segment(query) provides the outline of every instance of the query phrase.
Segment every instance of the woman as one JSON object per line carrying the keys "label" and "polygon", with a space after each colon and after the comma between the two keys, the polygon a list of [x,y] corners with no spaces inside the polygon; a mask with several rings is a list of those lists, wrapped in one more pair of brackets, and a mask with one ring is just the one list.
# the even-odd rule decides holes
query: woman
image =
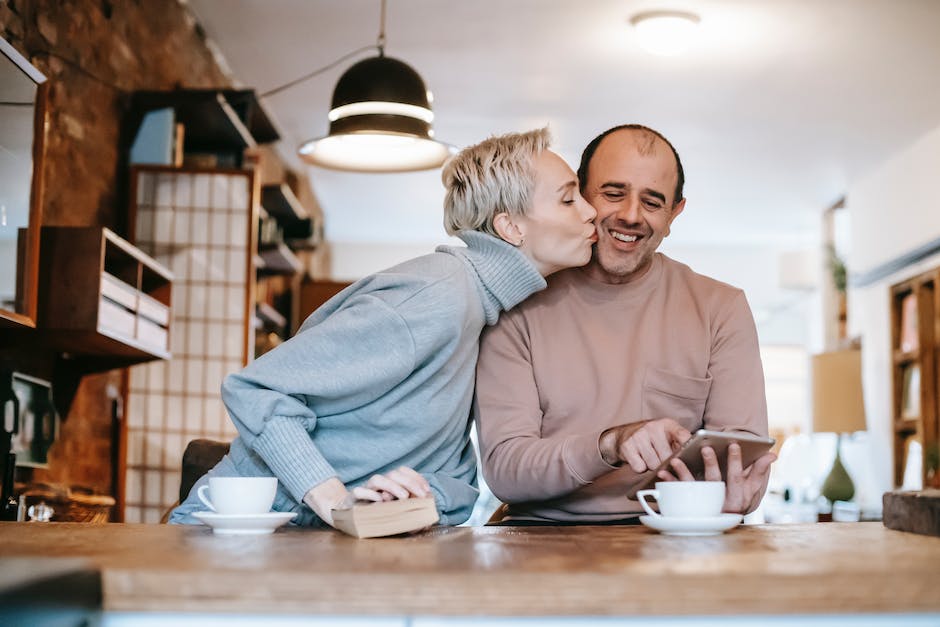
{"label": "woman", "polygon": [[477,496],[475,455],[469,440],[469,416],[480,333],[485,324],[494,325],[500,313],[547,286],[544,277],[563,268],[586,264],[595,238],[594,209],[580,196],[575,174],[558,155],[548,150],[550,139],[546,129],[494,137],[460,152],[443,168],[445,229],[465,241],[467,248],[442,246],[435,252],[359,280],[312,313],[294,337],[223,381],[222,397],[239,432],[228,455],[193,487],[187,500],[174,510],[169,522],[196,523],[191,513],[203,509],[195,493],[212,476],[277,476],[279,483],[274,510],[298,512],[293,524],[312,526],[332,525],[331,510],[355,499],[383,500],[434,495],[442,524],[458,524],[468,519]]}

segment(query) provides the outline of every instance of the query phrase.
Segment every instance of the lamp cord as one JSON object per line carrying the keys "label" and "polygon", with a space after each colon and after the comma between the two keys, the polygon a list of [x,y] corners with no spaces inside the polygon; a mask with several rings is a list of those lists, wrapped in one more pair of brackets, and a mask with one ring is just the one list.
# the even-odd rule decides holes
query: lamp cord
{"label": "lamp cord", "polygon": [[[358,48],[344,55],[327,65],[317,69],[307,74],[289,82],[259,94],[257,98],[264,98],[278,93],[325,72],[333,68],[351,57],[361,54],[363,52],[376,49],[376,45],[369,45]],[[380,55],[383,50],[379,47]]]}
{"label": "lamp cord", "polygon": [[265,98],[281,92],[331,69],[350,58],[366,51],[377,49],[379,57],[384,57],[384,50],[386,42],[385,26],[386,22],[386,0],[381,0],[380,22],[377,40],[375,46],[364,46],[346,54],[329,64],[282,85],[276,87],[259,94],[258,98]]}
{"label": "lamp cord", "polygon": [[377,40],[377,45],[379,53],[379,56],[384,56],[384,49],[386,41],[385,29],[386,17],[386,0],[381,0],[380,27],[379,34]]}
{"label": "lamp cord", "polygon": [[[259,99],[274,95],[325,72],[345,61],[364,52],[377,49],[379,56],[384,56],[384,48],[386,41],[385,29],[386,15],[386,0],[381,0],[380,29],[376,44],[360,47],[340,57],[334,61],[307,74],[289,82],[258,94]],[[28,50],[30,56],[40,54],[56,58],[95,81],[118,92],[127,92],[128,90],[97,76],[72,59],[47,49]],[[3,102],[4,107],[20,103]]]}

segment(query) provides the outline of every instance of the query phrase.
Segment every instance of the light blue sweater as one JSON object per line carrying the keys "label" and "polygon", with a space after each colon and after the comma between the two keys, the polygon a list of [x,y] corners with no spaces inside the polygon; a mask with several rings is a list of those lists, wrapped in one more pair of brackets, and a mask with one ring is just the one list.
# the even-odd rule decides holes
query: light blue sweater
{"label": "light blue sweater", "polygon": [[[222,466],[243,476],[278,476],[279,492],[274,509],[300,512],[301,524],[319,522],[301,500],[311,488],[334,476],[348,486],[363,485],[374,473],[384,473],[403,465],[414,468],[430,482],[443,524],[459,524],[468,518],[477,497],[475,456],[469,440],[469,418],[480,332],[485,324],[494,325],[501,311],[511,308],[547,284],[524,254],[501,240],[479,232],[469,231],[458,234],[468,248],[441,246],[434,252],[365,278],[345,289],[312,314],[294,337],[223,381],[222,396],[239,434]],[[181,522],[193,509],[194,490],[170,521]]]}

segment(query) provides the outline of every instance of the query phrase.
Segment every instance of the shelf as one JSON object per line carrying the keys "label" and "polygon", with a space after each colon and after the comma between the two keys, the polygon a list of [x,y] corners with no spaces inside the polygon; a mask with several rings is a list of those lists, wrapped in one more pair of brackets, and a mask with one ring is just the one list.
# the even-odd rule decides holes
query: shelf
{"label": "shelf", "polygon": [[892,359],[893,415],[894,484],[898,486],[913,478],[908,476],[908,470],[912,465],[907,458],[911,438],[919,440],[923,457],[915,462],[921,469],[920,480],[926,487],[939,471],[935,451],[940,449],[940,399],[937,355],[940,350],[940,287],[940,268],[936,268],[893,285],[890,290]]}
{"label": "shelf", "polygon": [[94,370],[104,370],[169,357],[172,274],[154,260],[106,228],[96,227],[43,227],[41,234],[43,249],[40,271],[39,318],[37,336],[42,344],[91,366]]}
{"label": "shelf", "polygon": [[287,325],[287,319],[272,306],[266,303],[257,303],[255,313],[257,321],[256,325],[256,329],[265,329],[263,328],[283,330]]}
{"label": "shelf", "polygon": [[258,273],[262,275],[268,274],[291,275],[301,273],[304,269],[303,263],[297,258],[286,244],[282,243],[262,246],[258,252],[263,264],[257,267]]}
{"label": "shelf", "polygon": [[274,217],[283,224],[304,220],[308,218],[308,213],[286,183],[267,185],[262,187],[262,205],[269,215]]}
{"label": "shelf", "polygon": [[919,351],[916,349],[909,351],[903,351],[896,348],[893,353],[893,360],[896,365],[901,365],[916,362],[919,358]]}
{"label": "shelf", "polygon": [[259,104],[253,90],[211,89],[183,89],[171,91],[140,91],[134,93],[129,124],[135,133],[144,114],[155,109],[174,108],[176,122],[184,125],[184,153],[235,152],[239,154],[246,148],[255,146],[259,143],[268,143],[278,140],[279,136],[273,125]]}

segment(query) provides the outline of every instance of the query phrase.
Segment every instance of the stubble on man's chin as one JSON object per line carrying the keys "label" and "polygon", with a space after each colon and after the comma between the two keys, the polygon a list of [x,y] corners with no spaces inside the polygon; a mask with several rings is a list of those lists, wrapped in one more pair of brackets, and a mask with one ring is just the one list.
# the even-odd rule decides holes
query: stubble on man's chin
{"label": "stubble on man's chin", "polygon": [[618,255],[603,255],[599,252],[597,244],[592,248],[592,256],[590,264],[601,274],[606,281],[612,284],[618,284],[630,282],[639,278],[636,273],[645,274],[642,270],[650,266],[652,259],[652,253],[645,253],[639,256],[631,256],[627,258],[623,258]]}

